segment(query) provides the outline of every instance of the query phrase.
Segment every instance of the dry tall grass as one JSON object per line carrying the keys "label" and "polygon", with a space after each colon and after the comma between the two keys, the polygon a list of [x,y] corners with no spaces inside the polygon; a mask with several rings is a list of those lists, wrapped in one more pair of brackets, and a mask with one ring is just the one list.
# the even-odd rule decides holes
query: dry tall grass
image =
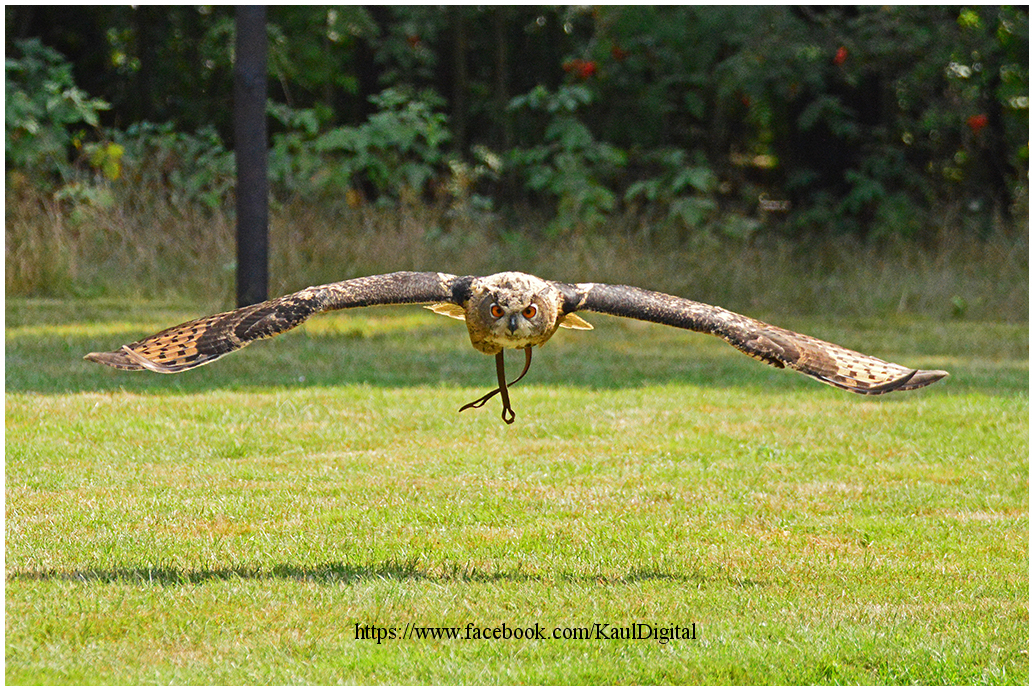
{"label": "dry tall grass", "polygon": [[[410,206],[399,209],[300,204],[277,207],[271,214],[271,294],[282,294],[310,285],[361,275],[399,270],[437,270],[460,274],[483,274],[503,270],[521,270],[561,280],[631,283],[759,314],[837,314],[860,317],[887,316],[898,312],[945,318],[1024,322],[1028,314],[1028,241],[1026,231],[1000,232],[985,240],[962,239],[947,227],[939,241],[925,248],[901,240],[867,244],[845,237],[795,242],[786,240],[720,241],[709,236],[680,241],[652,238],[631,223],[589,236],[546,238],[534,219],[507,224],[495,217],[453,213],[430,206]],[[63,204],[11,183],[6,192],[6,294],[186,298],[219,307],[230,306],[234,293],[234,226],[229,211],[177,206],[158,194],[141,194],[105,207]]]}

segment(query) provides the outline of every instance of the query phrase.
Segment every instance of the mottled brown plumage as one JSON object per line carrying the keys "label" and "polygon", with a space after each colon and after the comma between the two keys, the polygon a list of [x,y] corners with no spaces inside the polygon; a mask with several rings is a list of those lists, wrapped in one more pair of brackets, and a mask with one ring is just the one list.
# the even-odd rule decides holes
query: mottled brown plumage
{"label": "mottled brown plumage", "polygon": [[570,284],[556,282],[513,271],[481,277],[424,272],[398,272],[313,287],[266,302],[181,324],[112,352],[90,353],[84,358],[119,369],[173,373],[204,365],[260,339],[272,337],[295,327],[314,314],[337,309],[388,304],[425,304],[438,313],[465,320],[473,347],[497,358],[498,389],[470,405],[480,406],[498,392],[504,400],[503,420],[513,422],[501,354],[505,348],[525,349],[529,366],[532,346],[542,346],[559,328],[592,329],[574,312],[589,311],[643,320],[715,335],[753,358],[776,367],[793,369],[823,382],[856,393],[873,395],[920,388],[946,377],[946,371],[910,369],[713,306],[636,287],[590,283]]}

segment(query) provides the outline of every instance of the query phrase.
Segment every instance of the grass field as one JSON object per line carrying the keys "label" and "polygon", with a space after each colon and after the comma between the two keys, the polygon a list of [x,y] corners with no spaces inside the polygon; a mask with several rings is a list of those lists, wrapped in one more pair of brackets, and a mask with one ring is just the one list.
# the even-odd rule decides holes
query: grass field
{"label": "grass field", "polygon": [[[274,342],[259,344],[208,367],[174,376],[116,372],[80,360],[86,351],[112,348],[204,311],[156,303],[8,299],[6,322],[6,678],[8,684],[543,683],[1027,684],[1028,680],[1028,325],[907,319],[839,321],[752,315],[911,366],[949,369],[953,377],[929,389],[877,398],[854,396],[751,361],[715,338],[598,316],[594,333],[561,333],[537,353],[530,375],[511,391],[517,423],[501,423],[497,398],[480,411],[455,411],[495,385],[492,361],[471,349],[463,325],[416,308],[377,309],[324,316]],[[540,628],[547,640],[362,639],[360,628],[458,627],[464,637],[469,627]],[[695,640],[568,639],[598,624],[611,633],[631,625],[695,627]]]}

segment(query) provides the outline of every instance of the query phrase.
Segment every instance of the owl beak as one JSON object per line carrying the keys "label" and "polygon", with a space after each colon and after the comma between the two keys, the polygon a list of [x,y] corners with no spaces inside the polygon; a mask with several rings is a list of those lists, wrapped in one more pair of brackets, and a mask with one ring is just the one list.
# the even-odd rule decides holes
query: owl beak
{"label": "owl beak", "polygon": [[508,324],[508,329],[511,334],[516,332],[517,328],[517,316],[518,315],[514,314],[509,317]]}

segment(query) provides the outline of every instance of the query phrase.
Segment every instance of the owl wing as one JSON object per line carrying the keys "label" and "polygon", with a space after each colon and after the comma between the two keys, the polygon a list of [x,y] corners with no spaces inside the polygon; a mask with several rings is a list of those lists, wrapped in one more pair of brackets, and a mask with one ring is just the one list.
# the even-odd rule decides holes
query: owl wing
{"label": "owl wing", "polygon": [[460,304],[467,298],[472,277],[459,277],[448,274],[427,272],[398,272],[348,280],[314,287],[261,303],[183,323],[111,352],[89,353],[84,359],[125,370],[149,370],[161,373],[174,373],[207,364],[254,341],[275,336],[294,328],[315,314],[333,310],[378,305],[453,302]]}
{"label": "owl wing", "polygon": [[717,307],[673,296],[629,286],[586,283],[558,285],[565,296],[564,312],[584,310],[637,319],[716,335],[747,355],[778,368],[788,367],[830,385],[860,394],[877,395],[892,391],[916,389],[933,383],[948,375],[946,371],[912,369],[853,351],[837,345],[775,326]]}

